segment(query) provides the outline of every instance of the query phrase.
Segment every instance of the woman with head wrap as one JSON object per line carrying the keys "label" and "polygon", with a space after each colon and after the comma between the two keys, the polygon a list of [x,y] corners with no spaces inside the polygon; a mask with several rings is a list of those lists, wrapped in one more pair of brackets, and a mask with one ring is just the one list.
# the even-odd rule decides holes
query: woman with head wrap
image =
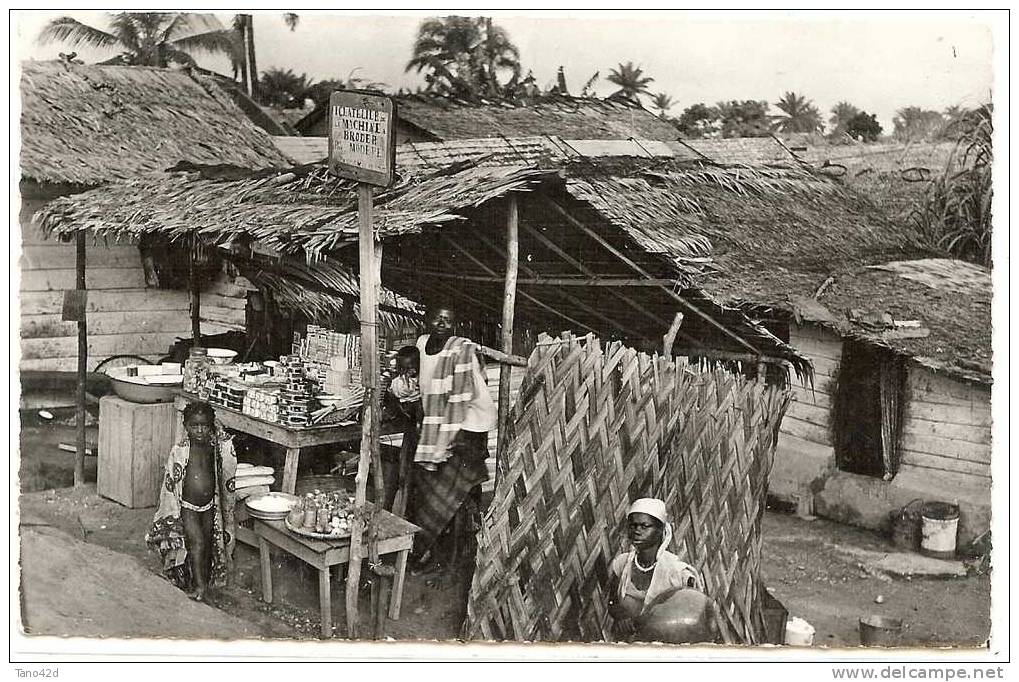
{"label": "woman with head wrap", "polygon": [[703,592],[703,581],[698,571],[667,549],[672,537],[672,528],[668,522],[665,502],[654,498],[640,498],[632,504],[627,515],[627,533],[633,549],[615,556],[611,565],[612,581],[610,585],[609,613],[614,619],[614,631],[622,639],[632,639],[640,627],[642,617],[659,602],[679,589],[691,588]]}

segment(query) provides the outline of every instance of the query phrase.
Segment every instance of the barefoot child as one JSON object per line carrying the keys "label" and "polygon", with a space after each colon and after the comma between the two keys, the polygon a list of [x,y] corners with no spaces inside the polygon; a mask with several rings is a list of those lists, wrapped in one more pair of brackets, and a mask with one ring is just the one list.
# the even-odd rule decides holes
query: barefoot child
{"label": "barefoot child", "polygon": [[158,508],[152,528],[146,537],[148,545],[159,552],[164,562],[164,572],[172,582],[198,601],[204,601],[208,588],[223,586],[231,570],[235,528],[233,511],[234,495],[232,487],[236,464],[232,441],[216,426],[214,409],[206,403],[195,402],[187,405],[183,413],[184,441],[172,448],[167,464]]}

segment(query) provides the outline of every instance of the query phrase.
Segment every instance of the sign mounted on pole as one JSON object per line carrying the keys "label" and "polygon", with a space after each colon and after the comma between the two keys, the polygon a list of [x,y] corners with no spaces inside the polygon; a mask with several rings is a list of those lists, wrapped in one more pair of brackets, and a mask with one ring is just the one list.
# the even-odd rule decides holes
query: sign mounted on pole
{"label": "sign mounted on pole", "polygon": [[329,169],[336,175],[377,186],[386,187],[393,183],[395,163],[395,103],[391,97],[377,93],[354,90],[334,91],[330,98],[329,121]]}

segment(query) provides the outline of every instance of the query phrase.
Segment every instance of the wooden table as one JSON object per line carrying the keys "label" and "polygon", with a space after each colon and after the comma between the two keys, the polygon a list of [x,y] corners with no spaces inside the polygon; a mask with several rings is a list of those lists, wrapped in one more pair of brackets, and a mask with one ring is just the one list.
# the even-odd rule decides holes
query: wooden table
{"label": "wooden table", "polygon": [[[334,424],[319,425],[304,427],[291,427],[281,424],[268,422],[229,408],[214,405],[217,419],[225,428],[247,434],[282,446],[287,448],[281,487],[283,492],[295,493],[299,458],[302,449],[315,446],[357,442],[361,439],[362,427],[360,423]],[[198,401],[197,396],[180,392],[175,399],[175,408],[181,412],[189,402]],[[382,435],[401,432],[403,426],[383,423],[382,428]]]}
{"label": "wooden table", "polygon": [[[330,579],[330,567],[350,562],[350,539],[320,540],[293,533],[286,528],[284,521],[269,521],[252,518],[254,534],[259,545],[263,600],[269,603],[273,602],[270,550],[272,546],[300,559],[318,570],[322,637],[330,638],[332,634]],[[393,587],[390,599],[389,618],[399,619],[406,570],[409,553],[412,547],[414,534],[420,530],[417,526],[384,510],[378,510],[378,553],[380,558],[387,554],[397,553]],[[370,503],[365,503],[369,510],[375,507]]]}

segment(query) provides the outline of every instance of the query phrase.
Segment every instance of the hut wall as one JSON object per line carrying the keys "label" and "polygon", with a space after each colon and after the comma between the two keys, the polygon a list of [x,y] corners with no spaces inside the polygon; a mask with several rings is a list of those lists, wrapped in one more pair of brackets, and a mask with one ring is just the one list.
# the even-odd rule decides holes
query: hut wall
{"label": "hut wall", "polygon": [[[89,342],[89,370],[104,358],[118,354],[132,354],[154,359],[164,355],[177,336],[188,333],[189,325],[187,293],[147,289],[140,253],[135,242],[95,242],[89,239],[86,248]],[[63,291],[75,288],[75,245],[46,238],[30,217],[57,193],[30,187],[22,199],[19,218],[23,250],[19,261],[20,273],[21,371],[75,371],[77,364],[76,323],[62,321]]]}
{"label": "hut wall", "polygon": [[889,481],[841,472],[832,475],[816,498],[818,514],[840,521],[877,530],[887,530],[890,514],[915,499],[944,501],[958,504],[960,508],[958,544],[963,546],[989,529],[991,509],[991,427],[990,394],[988,388],[936,373],[923,366],[912,364],[908,368],[907,394],[900,445],[901,461],[898,473]]}
{"label": "hut wall", "polygon": [[926,367],[915,365],[909,368],[908,379],[909,397],[902,432],[900,474],[910,473],[949,480],[967,486],[989,485],[991,473],[991,432],[990,391],[985,387],[964,382],[942,375],[936,374]]}
{"label": "hut wall", "polygon": [[838,335],[816,326],[789,324],[789,344],[813,361],[815,372],[813,386],[801,384],[793,380],[791,387],[793,399],[781,424],[774,465],[769,481],[769,494],[786,501],[810,503],[811,496],[823,486],[824,480],[835,468],[835,454],[829,429],[829,422],[835,378],[841,358],[842,341]]}
{"label": "hut wall", "polygon": [[200,310],[201,325],[203,334],[216,334],[228,331],[244,331],[246,322],[247,293],[254,288],[246,278],[229,274],[225,267],[214,280],[204,287],[201,293]]}

